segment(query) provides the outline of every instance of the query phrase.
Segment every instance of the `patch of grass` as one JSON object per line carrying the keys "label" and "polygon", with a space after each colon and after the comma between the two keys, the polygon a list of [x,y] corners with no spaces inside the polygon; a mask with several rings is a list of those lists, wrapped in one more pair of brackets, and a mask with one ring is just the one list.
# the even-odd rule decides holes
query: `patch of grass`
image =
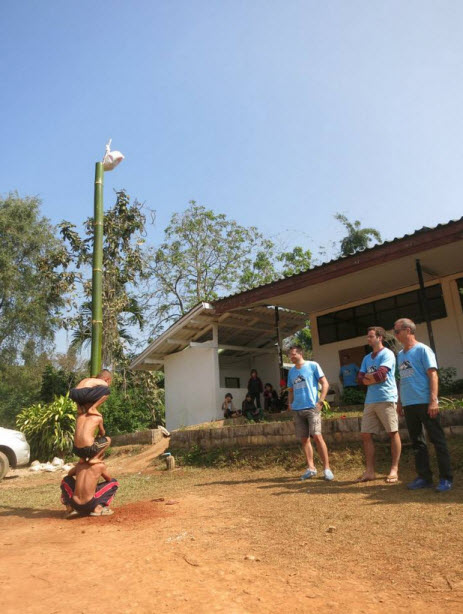
{"label": "patch of grass", "polygon": [[[177,461],[178,471],[157,471],[148,475],[139,473],[119,477],[120,487],[116,500],[116,505],[163,496],[171,497],[179,496],[196,484],[199,480],[203,483],[229,479],[232,472],[262,471],[266,474],[302,473],[305,463],[302,452],[298,446],[263,448],[233,448],[204,450],[197,446],[187,450],[171,450]],[[1,494],[0,515],[10,515],[13,510],[26,510],[39,511],[45,509],[60,509],[60,477],[56,482],[33,486],[32,477],[23,483],[20,488],[3,488],[0,483]],[[361,443],[329,445],[330,460],[334,473],[350,474],[353,479],[363,471],[364,459]],[[448,443],[453,467],[457,483],[459,479],[458,474],[463,471],[463,437],[455,436],[448,439]],[[378,474],[387,474],[390,464],[390,444],[376,442],[376,466]],[[401,462],[404,471],[413,474],[414,459],[411,445],[407,444],[403,446]],[[436,479],[438,474],[434,450],[432,444],[429,448],[433,468]],[[319,458],[316,454],[316,466],[320,468]],[[157,460],[156,465],[162,466],[162,462]],[[134,451],[139,448],[144,446],[133,446]]]}

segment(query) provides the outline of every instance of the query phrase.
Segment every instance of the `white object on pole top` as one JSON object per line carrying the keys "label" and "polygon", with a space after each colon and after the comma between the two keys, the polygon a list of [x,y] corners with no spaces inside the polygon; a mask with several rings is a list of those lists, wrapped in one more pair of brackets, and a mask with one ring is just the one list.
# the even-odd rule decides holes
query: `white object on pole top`
{"label": "white object on pole top", "polygon": [[124,156],[121,152],[117,151],[110,151],[110,148],[112,140],[111,138],[106,145],[106,149],[105,154],[103,160],[103,167],[104,171],[110,171],[114,169],[124,158]]}

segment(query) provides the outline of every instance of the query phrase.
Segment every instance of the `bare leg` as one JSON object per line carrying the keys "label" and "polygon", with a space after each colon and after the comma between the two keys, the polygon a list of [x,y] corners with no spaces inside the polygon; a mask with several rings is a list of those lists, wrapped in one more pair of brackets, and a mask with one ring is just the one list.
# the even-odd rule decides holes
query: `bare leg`
{"label": "bare leg", "polygon": [[313,435],[314,440],[317,448],[318,453],[323,464],[324,471],[325,470],[330,468],[328,450],[326,444],[322,435]]}
{"label": "bare leg", "polygon": [[376,478],[375,471],[375,449],[374,444],[371,433],[361,433],[364,448],[366,463],[366,469],[364,473],[357,481],[363,482],[373,480]]}
{"label": "bare leg", "polygon": [[401,453],[401,441],[399,433],[397,431],[395,432],[389,433],[391,440],[391,457],[392,455],[391,468],[388,476],[386,479],[387,482],[392,483],[396,482],[398,478],[398,469],[399,461]]}
{"label": "bare leg", "polygon": [[301,438],[301,443],[307,462],[308,469],[315,470],[314,460],[313,453],[313,449],[310,440],[310,438]]}

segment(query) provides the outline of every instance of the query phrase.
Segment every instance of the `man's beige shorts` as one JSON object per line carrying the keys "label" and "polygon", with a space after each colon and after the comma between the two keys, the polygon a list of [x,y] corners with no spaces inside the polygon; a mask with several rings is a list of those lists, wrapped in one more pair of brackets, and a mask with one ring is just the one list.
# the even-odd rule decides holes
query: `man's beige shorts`
{"label": "man's beige shorts", "polygon": [[365,404],[361,425],[361,432],[365,433],[380,434],[383,429],[390,433],[395,432],[399,430],[397,409],[397,404],[394,402],[378,402]]}

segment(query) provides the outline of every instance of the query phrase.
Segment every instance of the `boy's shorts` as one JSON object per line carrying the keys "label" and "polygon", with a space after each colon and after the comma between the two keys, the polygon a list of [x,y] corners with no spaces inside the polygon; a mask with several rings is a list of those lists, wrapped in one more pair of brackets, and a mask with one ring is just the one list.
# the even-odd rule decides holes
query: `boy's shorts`
{"label": "boy's shorts", "polygon": [[380,434],[384,430],[390,434],[399,430],[397,408],[397,404],[394,402],[378,402],[376,403],[369,403],[365,404],[361,425],[361,432],[375,434]]}
{"label": "boy's shorts", "polygon": [[90,459],[97,455],[101,450],[105,448],[109,445],[108,437],[104,436],[96,438],[94,442],[91,446],[87,446],[79,448],[78,449],[75,445],[72,450],[73,454],[77,455],[78,457],[86,459]]}
{"label": "boy's shorts", "polygon": [[314,408],[309,409],[293,410],[295,430],[297,438],[309,438],[309,436],[318,435],[322,435],[321,412]]}
{"label": "boy's shorts", "polygon": [[76,482],[74,477],[66,476],[61,483],[61,502],[65,505],[69,505],[75,510],[81,514],[86,515],[91,514],[98,505],[109,506],[112,502],[118,488],[119,484],[114,478],[109,481],[100,482],[97,486],[94,496],[92,499],[84,504],[78,504],[73,498]]}
{"label": "boy's shorts", "polygon": [[82,388],[72,388],[69,393],[71,400],[75,402],[79,405],[92,405],[94,404],[103,397],[110,395],[111,390],[110,390],[109,386],[98,385],[98,386]]}

